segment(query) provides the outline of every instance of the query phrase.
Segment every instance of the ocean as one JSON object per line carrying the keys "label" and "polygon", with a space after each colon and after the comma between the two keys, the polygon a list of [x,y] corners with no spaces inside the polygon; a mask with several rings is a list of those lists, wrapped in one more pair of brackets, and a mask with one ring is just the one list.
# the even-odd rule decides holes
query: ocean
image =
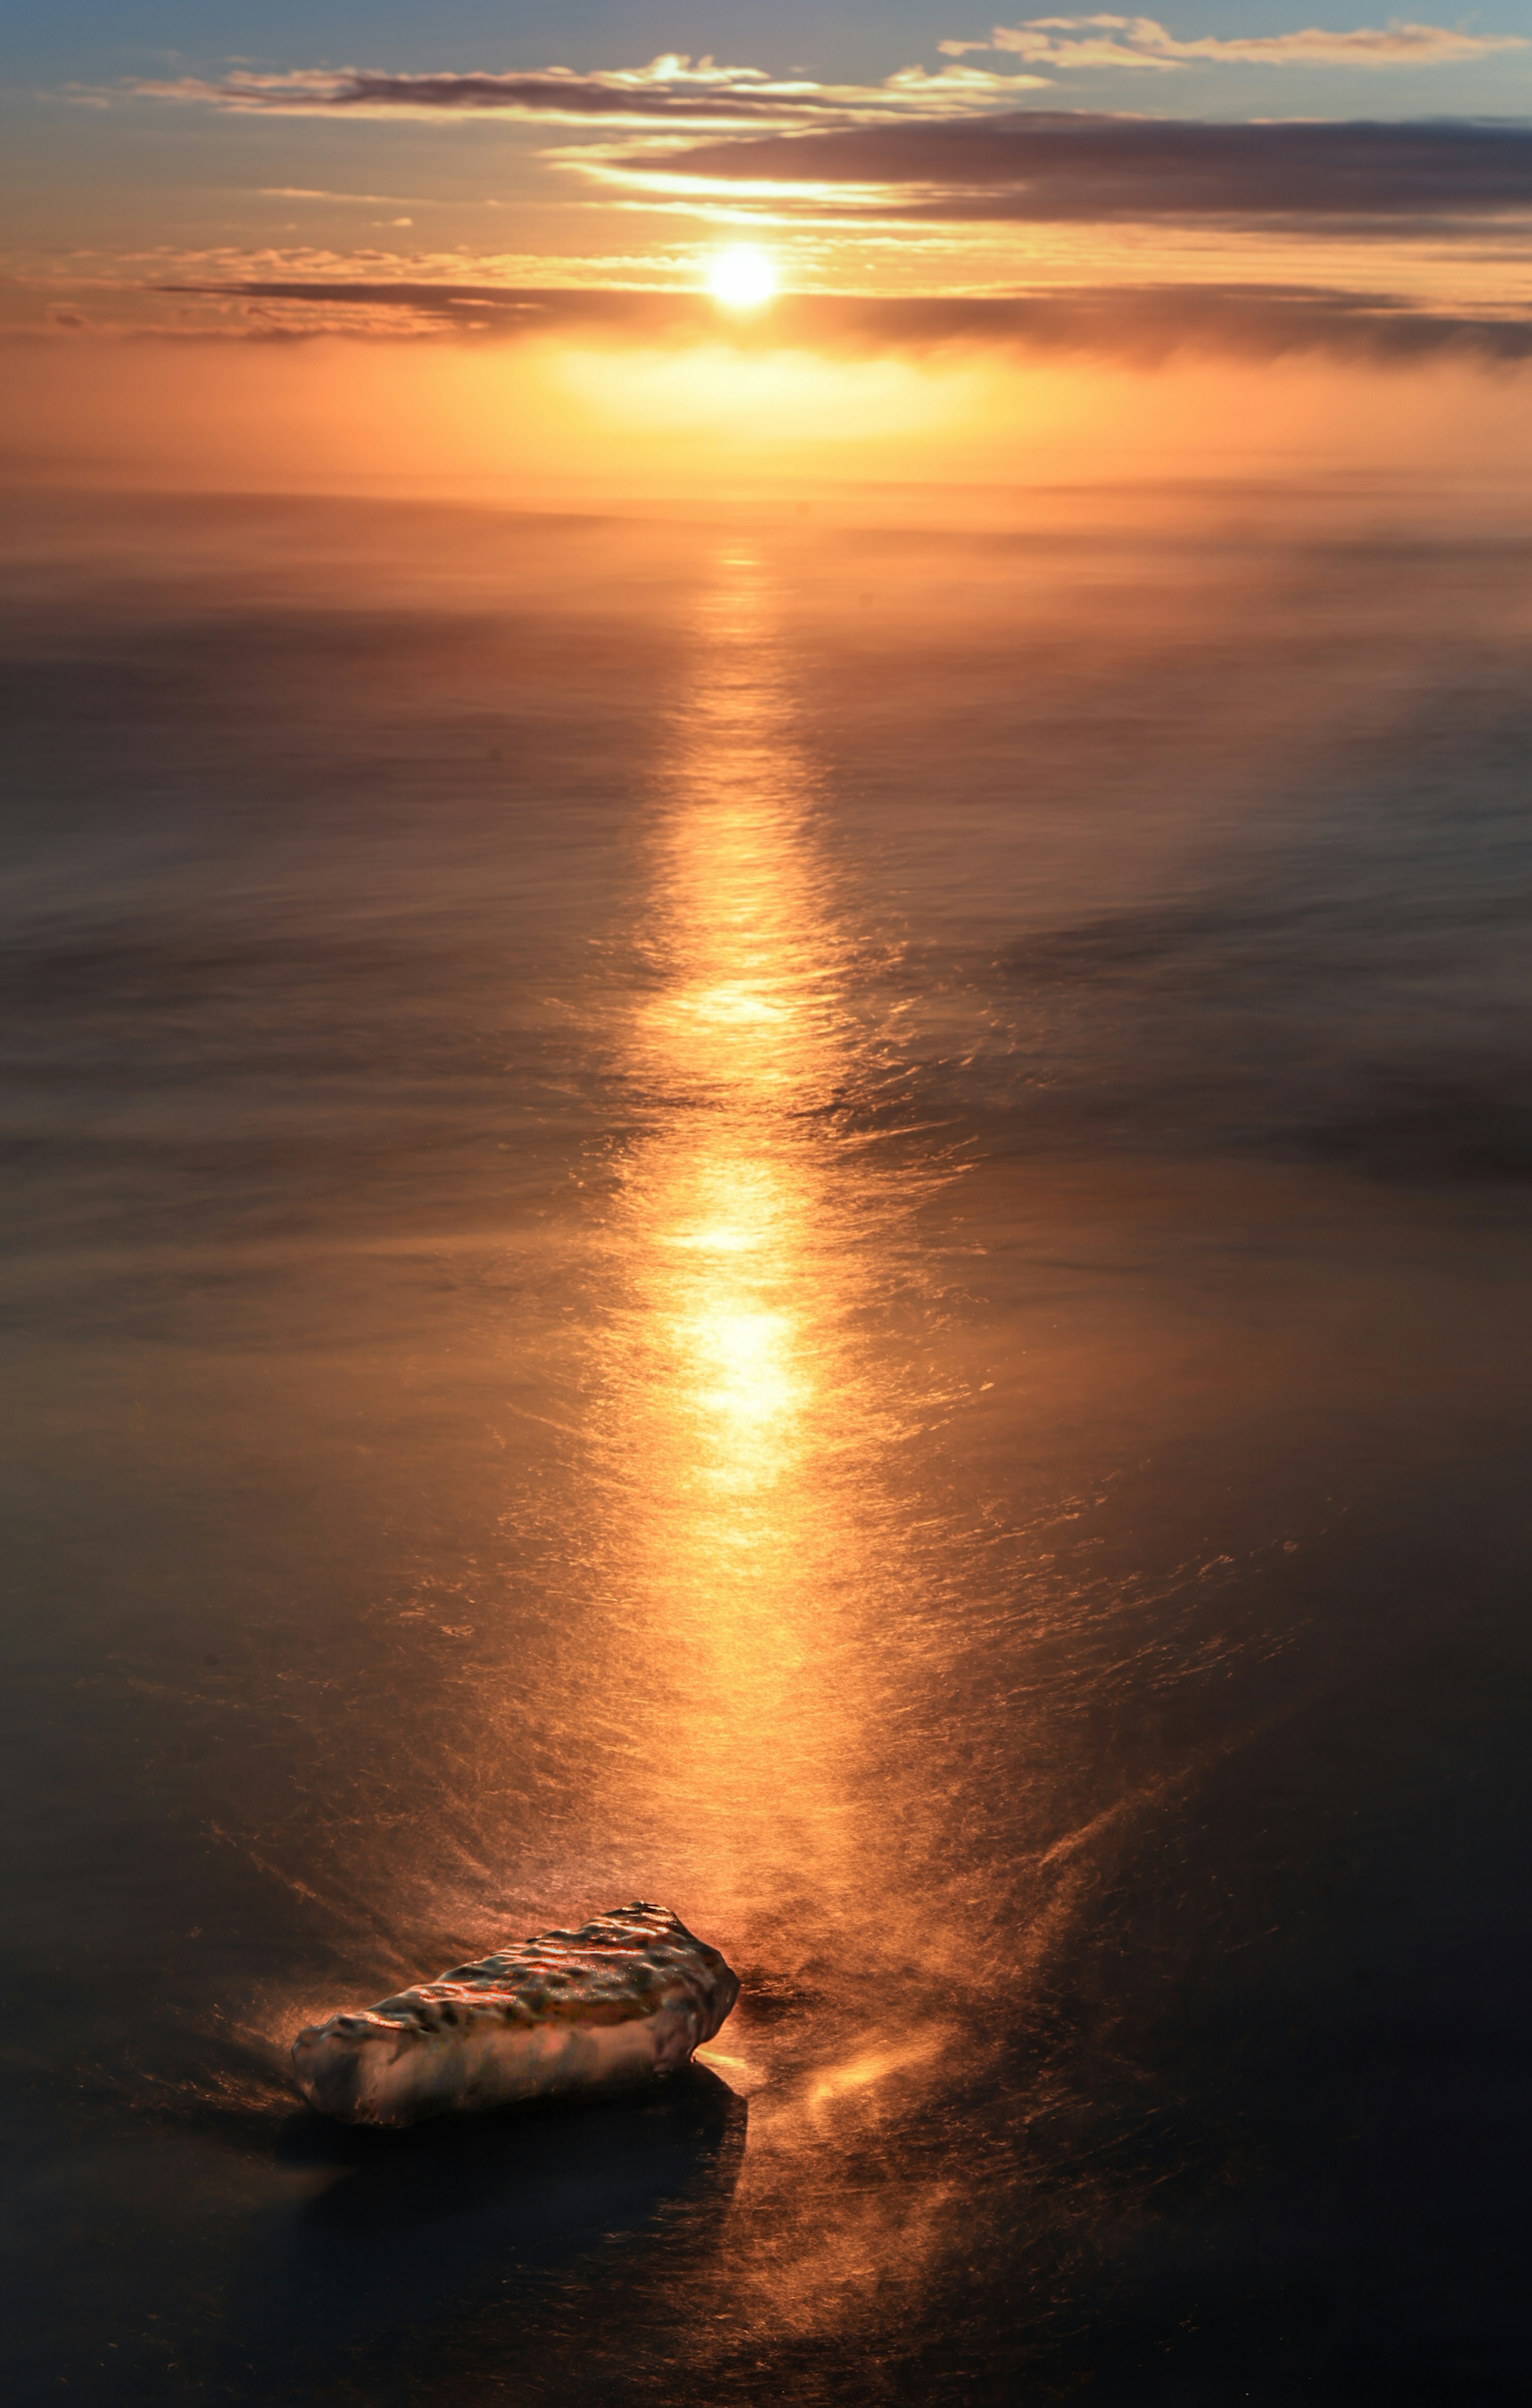
{"label": "ocean", "polygon": [[[715,2401],[1471,2402],[1511,2397],[1525,2354],[1519,2213],[1525,2159],[1532,1285],[1532,529],[1493,495],[1275,480],[1052,489],[943,522],[935,504],[552,513],[404,501],[41,494],[11,512],[0,588],[7,725],[4,1071],[6,2014],[9,2399],[353,2403]],[[689,2080],[617,2101],[387,2135],[332,2128],[301,2109],[285,2061],[297,2028],[517,1938],[637,1899],[670,1906],[739,1971],[742,2000]]]}

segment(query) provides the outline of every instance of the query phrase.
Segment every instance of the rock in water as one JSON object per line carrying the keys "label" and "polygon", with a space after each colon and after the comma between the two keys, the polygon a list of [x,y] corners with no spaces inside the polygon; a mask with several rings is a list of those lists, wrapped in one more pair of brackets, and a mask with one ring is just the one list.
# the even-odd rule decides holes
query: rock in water
{"label": "rock in water", "polygon": [[617,2086],[679,2071],[721,2027],[738,1998],[739,1983],[719,1952],[694,1938],[669,1910],[637,1902],[598,1917],[576,1931],[556,1930],[530,1939],[359,2012],[342,2013],[299,2033],[292,2050],[298,2086],[311,2107],[350,2123],[400,2126],[439,2114],[476,2112],[549,2094]]}

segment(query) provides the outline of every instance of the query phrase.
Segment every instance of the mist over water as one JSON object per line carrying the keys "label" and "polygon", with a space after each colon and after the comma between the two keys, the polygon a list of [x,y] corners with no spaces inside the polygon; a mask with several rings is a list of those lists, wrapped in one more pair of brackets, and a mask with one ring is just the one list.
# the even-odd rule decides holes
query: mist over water
{"label": "mist over water", "polygon": [[[532,515],[357,503],[50,500],[17,512],[0,606],[8,724],[4,1050],[8,1582],[7,1972],[18,2397],[346,2401],[642,2399],[1261,2401],[1497,2399],[1517,2367],[1524,2022],[1529,1243],[1527,671],[1532,533],[1430,496],[1253,488],[1042,497],[1006,532]],[[639,1897],[670,1904],[739,1970],[745,1994],[692,2083],[618,2105],[394,2136],[334,2132],[298,2110],[283,2060],[298,2026],[525,1934]]]}

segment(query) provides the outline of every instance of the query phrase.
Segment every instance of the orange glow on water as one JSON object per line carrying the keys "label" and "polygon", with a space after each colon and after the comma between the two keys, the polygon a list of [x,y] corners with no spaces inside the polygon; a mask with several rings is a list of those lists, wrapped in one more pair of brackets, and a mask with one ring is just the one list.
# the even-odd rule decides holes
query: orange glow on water
{"label": "orange glow on water", "polygon": [[867,1240],[894,1211],[874,1174],[838,1140],[830,1111],[852,1069],[844,992],[849,948],[815,833],[816,769],[796,738],[768,578],[747,550],[731,550],[698,613],[695,681],[652,825],[649,973],[624,1038],[631,1080],[650,1103],[650,1127],[630,1151],[609,1237],[622,1297],[604,1368],[609,1455],[624,1498],[616,1541],[634,1647],[664,1654],[666,1685],[717,1816],[709,1842],[725,1914],[779,1856],[829,1899],[843,1899],[863,1846],[851,1791],[867,1699],[854,1629],[883,1576],[875,1561],[888,1410],[887,1366],[855,1336],[869,1281]]}
{"label": "orange glow on water", "polygon": [[[906,1792],[894,1817],[866,1776],[897,1712],[881,1635],[920,1579],[890,1470],[904,1396],[887,1307],[906,1238],[909,1200],[836,1117],[854,1086],[861,1042],[850,1006],[857,950],[819,833],[820,773],[799,734],[770,575],[746,546],[728,547],[695,618],[696,670],[651,826],[648,972],[623,1037],[629,1079],[650,1104],[650,1125],[632,1149],[607,1236],[622,1297],[603,1365],[616,1641],[640,1686],[667,1698],[665,1747],[685,1765],[695,1908],[750,1960],[763,1899],[798,1899],[798,1928],[775,1931],[772,1945],[805,1965],[829,1951],[865,1985],[865,2004],[803,2046],[800,2065],[771,2065],[745,2008],[711,2060],[752,2101],[741,2196],[767,2203],[802,2180],[802,2150],[876,2131],[900,2088],[930,2080],[941,2046],[909,1980],[895,1996],[875,1972],[910,1946],[919,1892],[902,1880],[928,1847],[930,1800]],[[870,2240],[814,2219],[816,2270],[766,2258],[747,2279],[752,2312],[813,2329]],[[641,1789],[655,1778],[648,1747],[634,1775]]]}
{"label": "orange glow on water", "polygon": [[[794,1616],[780,1573],[741,1598],[726,1594],[721,1570],[813,1512],[812,1420],[838,1371],[833,1338],[838,1278],[824,1259],[836,1215],[826,1186],[833,1168],[823,1134],[809,1134],[804,1116],[833,1082],[838,1052],[834,931],[805,823],[812,776],[793,747],[774,662],[768,595],[748,554],[728,562],[724,588],[704,607],[694,738],[680,762],[656,845],[658,990],[641,1002],[632,1038],[635,1073],[663,1102],[660,1125],[632,1164],[623,1231],[644,1371],[626,1389],[634,1437],[649,1457],[650,1540],[675,1572],[684,1563],[699,1613],[723,1612],[737,1630]],[[773,1496],[770,1528],[737,1500]]]}

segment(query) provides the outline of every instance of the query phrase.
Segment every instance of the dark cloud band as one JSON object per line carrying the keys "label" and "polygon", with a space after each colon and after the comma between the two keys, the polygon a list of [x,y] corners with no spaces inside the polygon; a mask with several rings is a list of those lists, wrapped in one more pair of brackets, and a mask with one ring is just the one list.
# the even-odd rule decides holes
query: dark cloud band
{"label": "dark cloud band", "polygon": [[783,298],[768,314],[743,320],[727,317],[697,293],[610,289],[543,289],[415,281],[252,280],[167,285],[165,292],[242,301],[292,313],[287,331],[344,331],[350,317],[363,332],[395,323],[450,335],[506,337],[573,336],[628,344],[723,341],[743,351],[799,347],[835,354],[931,351],[947,346],[983,346],[1042,353],[1086,353],[1151,364],[1188,350],[1262,359],[1309,352],[1400,365],[1455,355],[1490,364],[1532,360],[1532,314],[1502,317],[1422,310],[1387,294],[1302,286],[1199,285],[1110,288],[1013,297],[795,295]]}
{"label": "dark cloud band", "polygon": [[746,183],[809,194],[820,206],[844,189],[864,214],[870,195],[895,216],[1040,222],[1196,221],[1244,226],[1283,221],[1399,229],[1532,211],[1532,125],[1506,121],[1219,123],[1034,110],[976,120],[947,120],[718,141],[647,153],[634,170],[715,186]]}
{"label": "dark cloud band", "polygon": [[657,124],[691,121],[716,125],[722,119],[780,122],[798,110],[823,109],[817,95],[773,93],[732,80],[679,89],[660,83],[622,82],[612,79],[545,73],[406,76],[357,71],[316,89],[309,99],[295,78],[283,87],[228,86],[228,92],[250,108],[289,108],[305,104],[319,112],[337,114],[402,111],[488,112],[594,123],[637,120]]}

